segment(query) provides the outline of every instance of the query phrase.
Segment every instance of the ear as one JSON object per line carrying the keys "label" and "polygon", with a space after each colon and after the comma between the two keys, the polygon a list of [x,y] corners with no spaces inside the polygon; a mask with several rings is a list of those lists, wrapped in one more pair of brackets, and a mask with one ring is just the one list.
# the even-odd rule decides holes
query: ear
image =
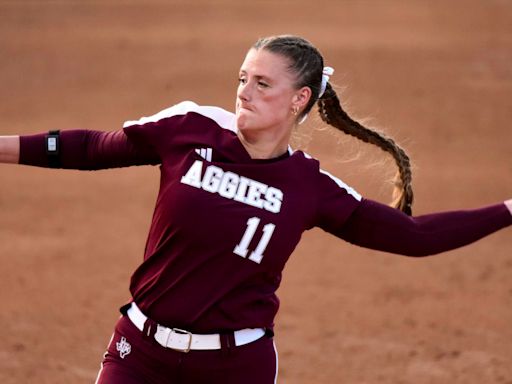
{"label": "ear", "polygon": [[295,106],[299,107],[299,110],[303,110],[310,100],[312,93],[311,89],[309,87],[305,86],[297,90],[292,99],[292,105]]}

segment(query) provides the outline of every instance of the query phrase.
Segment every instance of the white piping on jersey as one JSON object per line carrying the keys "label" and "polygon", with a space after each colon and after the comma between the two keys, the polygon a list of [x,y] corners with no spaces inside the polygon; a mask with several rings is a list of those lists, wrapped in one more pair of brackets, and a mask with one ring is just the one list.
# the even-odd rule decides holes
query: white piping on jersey
{"label": "white piping on jersey", "polygon": [[[341,180],[328,172],[322,169],[319,169],[320,173],[321,173],[329,177],[341,188],[347,191],[347,193],[353,196],[356,200],[361,201],[362,199],[362,195],[361,195],[354,189],[346,184]],[[313,157],[308,154],[304,152],[303,152],[305,157],[309,159],[313,159]]]}
{"label": "white piping on jersey", "polygon": [[[238,129],[236,125],[236,116],[231,112],[225,110],[219,107],[211,106],[201,106],[191,101],[184,101],[148,117],[143,117],[138,120],[132,120],[124,122],[123,127],[124,128],[134,125],[141,125],[152,122],[156,122],[160,120],[174,116],[184,115],[190,112],[194,112],[213,120],[222,128],[227,129],[233,132],[238,132]],[[287,149],[289,155],[291,156],[294,152],[290,145]],[[198,152],[201,156],[203,155]]]}
{"label": "white piping on jersey", "polygon": [[[124,128],[134,125],[141,125],[152,122],[156,122],[162,119],[174,116],[184,115],[190,112],[195,112],[213,120],[221,127],[232,131],[236,133],[238,130],[236,126],[236,115],[219,107],[211,106],[200,106],[191,101],[184,101],[173,106],[163,110],[151,116],[132,121],[126,121],[123,125]],[[357,200],[361,202],[362,196],[352,188],[328,172],[320,169],[320,172],[331,178],[340,188],[344,189]],[[205,159],[212,161],[207,157],[204,149],[195,150]],[[294,151],[292,150],[291,146],[288,146],[288,151],[289,155],[292,155]],[[312,157],[303,151],[305,157],[312,160]]]}
{"label": "white piping on jersey", "polygon": [[123,128],[124,128],[134,125],[141,125],[152,122],[156,122],[162,119],[180,115],[184,115],[190,112],[194,112],[204,116],[213,120],[222,128],[237,132],[235,114],[227,111],[219,107],[211,106],[200,106],[191,101],[184,101],[173,106],[163,110],[149,117],[143,117],[139,120],[127,121],[123,124]]}
{"label": "white piping on jersey", "polygon": [[356,191],[351,187],[346,184],[342,181],[328,172],[321,169],[320,168],[320,173],[324,174],[331,178],[339,187],[346,190],[348,194],[352,195],[356,200],[360,201],[362,200],[362,196]]}

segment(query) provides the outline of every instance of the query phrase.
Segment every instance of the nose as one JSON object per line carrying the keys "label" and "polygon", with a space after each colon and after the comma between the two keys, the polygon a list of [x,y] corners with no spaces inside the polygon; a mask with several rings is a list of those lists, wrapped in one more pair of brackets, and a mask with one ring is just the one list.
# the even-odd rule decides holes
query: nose
{"label": "nose", "polygon": [[249,101],[251,96],[250,87],[248,82],[244,82],[246,83],[240,83],[238,87],[237,94],[237,95],[239,99],[245,101]]}

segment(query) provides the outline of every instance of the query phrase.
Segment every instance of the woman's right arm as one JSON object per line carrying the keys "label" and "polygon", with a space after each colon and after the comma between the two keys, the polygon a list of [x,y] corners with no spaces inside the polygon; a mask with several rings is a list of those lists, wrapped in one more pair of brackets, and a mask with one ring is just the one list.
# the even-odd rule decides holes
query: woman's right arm
{"label": "woman's right arm", "polygon": [[160,159],[154,148],[148,145],[138,143],[128,138],[123,130],[108,132],[88,130],[64,130],[56,137],[58,153],[48,153],[48,133],[41,133],[32,135],[14,136],[6,136],[0,137],[0,162],[7,163],[16,163],[34,166],[84,170],[93,170],[124,167],[135,165],[155,165],[160,163]]}
{"label": "woman's right arm", "polygon": [[0,136],[0,163],[9,163],[16,164],[19,162],[20,140],[19,136]]}

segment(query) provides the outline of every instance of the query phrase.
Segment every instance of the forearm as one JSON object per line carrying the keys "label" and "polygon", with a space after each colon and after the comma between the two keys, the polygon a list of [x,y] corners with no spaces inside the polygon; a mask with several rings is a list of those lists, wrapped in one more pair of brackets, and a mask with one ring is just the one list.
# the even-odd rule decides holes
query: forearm
{"label": "forearm", "polygon": [[[59,168],[89,170],[123,167],[134,165],[157,164],[159,160],[157,155],[150,148],[140,146],[128,140],[123,131],[106,132],[87,130],[66,130],[61,132],[59,142]],[[50,162],[46,150],[45,133],[32,135],[21,136],[19,147],[19,160],[21,164],[44,167],[50,167]]]}
{"label": "forearm", "polygon": [[469,244],[502,228],[512,225],[512,214],[506,204],[499,204],[479,209],[438,213],[415,217],[410,217],[396,210],[369,200],[364,200],[361,205],[336,235],[354,244],[373,249],[399,254],[414,256],[426,256],[443,252]]}
{"label": "forearm", "polygon": [[20,140],[19,136],[0,136],[0,163],[13,163],[15,164],[19,162],[20,144]]}

